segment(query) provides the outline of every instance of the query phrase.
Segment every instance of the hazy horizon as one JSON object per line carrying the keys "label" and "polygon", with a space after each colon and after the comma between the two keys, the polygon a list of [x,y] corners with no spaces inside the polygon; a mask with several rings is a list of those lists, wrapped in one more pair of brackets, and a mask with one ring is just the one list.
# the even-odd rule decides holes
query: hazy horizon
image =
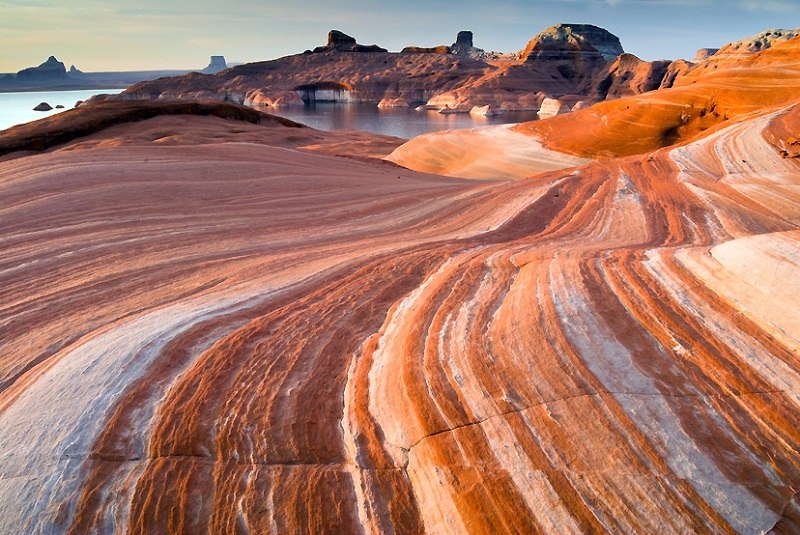
{"label": "hazy horizon", "polygon": [[564,1],[504,0],[490,3],[475,0],[445,1],[436,3],[408,0],[401,4],[380,1],[346,0],[335,5],[318,1],[295,2],[291,7],[277,2],[233,1],[225,4],[203,0],[177,0],[168,4],[149,0],[116,8],[98,0],[79,0],[66,5],[50,0],[20,2],[0,0],[3,16],[0,44],[4,52],[0,62],[0,72],[11,73],[39,64],[52,55],[84,71],[123,71],[203,68],[211,55],[222,55],[231,63],[262,61],[293,54],[324,44],[328,30],[338,29],[356,38],[360,44],[376,44],[396,52],[409,45],[428,46],[453,43],[459,30],[473,31],[475,45],[488,51],[509,52],[521,50],[531,38],[544,29],[558,23],[587,23],[602,27],[619,37],[624,49],[646,60],[692,58],[698,48],[715,47],[771,29],[797,27],[800,5],[790,0],[568,0]]}

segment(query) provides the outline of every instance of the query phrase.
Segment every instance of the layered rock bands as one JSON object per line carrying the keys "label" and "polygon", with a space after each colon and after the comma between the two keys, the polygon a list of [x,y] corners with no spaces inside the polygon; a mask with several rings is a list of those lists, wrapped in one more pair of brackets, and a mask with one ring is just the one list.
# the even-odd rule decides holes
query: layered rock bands
{"label": "layered rock bands", "polygon": [[[584,162],[517,182],[465,181],[416,173],[389,164],[333,157],[297,148],[308,133],[295,125],[234,123],[219,117],[158,117],[108,128],[42,153],[10,153],[0,163],[0,218],[0,533],[724,533],[791,533],[800,524],[800,369],[798,332],[800,245],[797,142],[800,108],[793,104],[722,126],[703,138],[643,155]],[[90,114],[90,106],[66,114]]]}

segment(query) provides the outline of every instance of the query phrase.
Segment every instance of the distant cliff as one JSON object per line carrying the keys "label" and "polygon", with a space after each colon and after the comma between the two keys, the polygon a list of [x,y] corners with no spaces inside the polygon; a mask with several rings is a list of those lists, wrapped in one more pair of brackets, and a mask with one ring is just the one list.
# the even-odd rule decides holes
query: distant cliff
{"label": "distant cliff", "polygon": [[283,106],[324,101],[373,103],[377,105],[419,105],[448,112],[468,112],[473,109],[501,113],[505,110],[538,110],[546,100],[549,109],[559,113],[585,107],[598,102],[670,87],[689,72],[713,60],[726,50],[733,49],[738,53],[766,46],[776,39],[784,39],[793,34],[784,30],[768,32],[740,45],[730,45],[712,56],[710,50],[694,63],[683,60],[647,62],[625,52],[618,38],[603,28],[586,24],[558,24],[544,30],[529,41],[522,51],[511,54],[488,52],[474,46],[472,32],[460,31],[454,44],[431,47],[408,46],[401,52],[389,52],[376,45],[361,45],[352,37],[338,30],[329,32],[327,44],[302,53],[273,60],[242,65],[211,75],[192,74],[136,84],[117,98],[128,99],[213,99],[259,106]]}
{"label": "distant cliff", "polygon": [[273,60],[236,66],[214,75],[193,74],[137,84],[124,92],[119,98],[215,99],[256,105],[301,104],[305,101],[336,101],[377,103],[386,98],[404,100],[410,103],[424,103],[437,93],[455,88],[467,81],[477,79],[488,69],[494,68],[485,62],[465,56],[449,53],[449,48],[432,51],[393,53],[375,45],[359,45],[354,38],[334,29],[329,33],[327,44],[302,53]]}
{"label": "distant cliff", "polygon": [[36,67],[32,67],[21,70],[16,73],[17,79],[30,80],[63,80],[68,79],[66,68],[64,64],[56,59],[54,56],[50,56],[45,62]]}
{"label": "distant cliff", "polygon": [[521,52],[513,54],[488,53],[474,45],[472,31],[460,31],[454,44],[429,47],[408,46],[401,52],[389,52],[376,45],[361,45],[352,37],[338,30],[331,30],[326,44],[296,55],[235,67],[211,76],[191,75],[142,83],[129,88],[118,98],[215,99],[262,106],[300,105],[304,102],[334,101],[378,103],[385,102],[425,105],[430,108],[465,112],[476,106],[490,106],[498,111],[515,109],[538,110],[545,98],[561,98],[571,106],[580,101],[591,102],[658,88],[667,64],[651,64],[630,56],[621,63],[616,59],[625,53],[618,38],[602,28],[584,24],[560,24],[545,30],[533,38]]}
{"label": "distant cliff", "polygon": [[[69,69],[54,56],[50,56],[46,61],[37,66],[23,69],[15,73],[0,74],[0,92],[50,90],[126,88],[136,83],[161,77],[178,76],[191,72],[187,69],[181,70],[128,71],[114,72],[84,72],[72,65]],[[223,56],[212,56],[210,64],[201,72],[212,73],[218,72],[228,67]]]}
{"label": "distant cliff", "polygon": [[218,72],[222,71],[228,68],[225,58],[222,56],[214,55],[216,56],[211,56],[209,65],[202,70],[201,73],[206,74],[214,74]]}

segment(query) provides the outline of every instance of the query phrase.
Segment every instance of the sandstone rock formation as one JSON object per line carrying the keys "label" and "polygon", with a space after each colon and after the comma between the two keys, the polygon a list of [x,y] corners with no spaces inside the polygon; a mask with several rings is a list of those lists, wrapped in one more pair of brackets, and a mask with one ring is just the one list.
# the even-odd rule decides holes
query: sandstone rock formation
{"label": "sandstone rock formation", "polygon": [[[782,153],[800,129],[800,107],[794,103],[721,126],[702,139],[638,156],[600,161],[513,182],[470,182],[414,173],[393,166],[296,150],[304,140],[328,135],[278,122],[231,122],[216,116],[158,116],[93,132],[38,154],[8,154],[0,163],[3,224],[0,228],[0,532],[7,533],[389,533],[791,533],[800,520],[800,431],[800,366],[797,316],[800,264],[799,161]],[[64,113],[76,128],[121,104],[103,103]],[[497,132],[511,148],[530,135],[508,128]],[[37,139],[29,128],[3,134]]]}
{"label": "sandstone rock formation", "polygon": [[601,58],[607,62],[611,61],[624,52],[618,38],[606,30],[593,25],[583,24],[558,24],[544,30],[530,41],[522,53],[522,57],[527,61],[533,61],[541,59],[568,59],[583,58],[589,61]]}
{"label": "sandstone rock formation", "polygon": [[146,82],[132,86],[121,95],[119,99],[212,99],[250,104],[257,93],[262,101],[286,100],[289,93],[294,92],[306,99],[316,99],[318,91],[322,99],[329,99],[378,104],[383,98],[401,98],[412,104],[426,103],[436,92],[446,91],[465,81],[480,77],[490,66],[483,62],[451,54],[429,53],[391,53],[353,44],[355,39],[333,30],[326,46],[317,48],[315,53],[305,53],[269,61],[237,66],[211,76],[203,76],[196,73]]}
{"label": "sandstone rock formation", "polygon": [[712,56],[719,51],[719,48],[711,48],[705,47],[707,48],[700,48],[697,52],[693,61],[696,63],[707,60],[708,58]]}
{"label": "sandstone rock formation", "polygon": [[24,69],[17,72],[15,76],[19,79],[31,80],[29,79],[63,79],[67,77],[67,73],[65,65],[54,57],[56,56],[50,56],[47,60],[38,66]]}
{"label": "sandstone rock formation", "polygon": [[[776,44],[763,52],[733,57],[716,54],[704,62],[691,67],[675,78],[672,88],[668,92],[646,93],[628,99],[605,102],[578,113],[558,117],[538,125],[531,124],[521,127],[530,132],[537,131],[540,139],[551,140],[550,147],[580,156],[617,156],[643,153],[681,141],[687,141],[725,123],[756,112],[784,107],[800,99],[800,66],[794,60],[800,53],[800,38]],[[612,137],[605,137],[609,129],[625,134]],[[563,138],[558,132],[571,132],[571,139]]]}
{"label": "sandstone rock formation", "polygon": [[625,55],[618,39],[604,29],[589,25],[560,24],[546,29],[532,39],[516,59],[497,62],[494,69],[488,69],[480,79],[463,83],[453,90],[438,95],[427,103],[434,108],[446,105],[451,109],[467,111],[473,107],[489,104],[508,110],[538,110],[544,98],[558,98],[574,104],[580,100],[599,101],[658,88],[669,62],[644,62],[631,55]]}
{"label": "sandstone rock formation", "polygon": [[214,74],[218,72],[222,71],[228,68],[227,64],[225,60],[224,56],[211,55],[209,66],[204,68],[201,72],[204,74]]}
{"label": "sandstone rock formation", "polygon": [[[686,141],[724,124],[760,111],[785,107],[800,99],[800,65],[795,61],[800,55],[800,39],[781,42],[762,52],[743,56],[715,55],[705,62],[694,66],[688,64],[674,76],[674,86],[668,91],[657,91],[599,103],[587,108],[539,121],[519,125],[515,130],[532,137],[534,142],[520,155],[521,142],[509,142],[505,133],[497,137],[478,130],[421,136],[410,141],[391,155],[392,161],[416,170],[469,178],[499,178],[528,176],[556,166],[575,165],[569,158],[559,165],[559,153],[581,158],[616,157],[643,154],[682,141]],[[487,157],[489,161],[505,161],[494,174],[491,165],[480,165]],[[542,152],[536,143],[542,143],[547,149]]]}
{"label": "sandstone rock formation", "polygon": [[[367,47],[358,44],[354,38],[336,30],[330,31],[327,44],[308,53],[236,67],[213,77],[186,76],[134,85],[119,98],[208,98],[245,103],[254,101],[247,95],[259,93],[263,102],[275,100],[275,96],[320,84],[340,86],[344,92],[337,97],[350,102],[368,102],[376,104],[385,99],[403,98],[413,105],[425,104],[430,108],[468,113],[473,107],[490,105],[499,109],[537,109],[545,97],[560,98],[573,103],[585,99],[601,100],[658,88],[661,81],[657,77],[666,70],[666,62],[646,63],[629,56],[623,61],[615,59],[623,52],[618,39],[605,30],[589,25],[561,25],[549,28],[533,39],[523,52],[513,58],[489,54],[474,46],[472,32],[462,30],[452,46],[423,47],[405,47],[401,53],[389,53],[374,45]],[[353,56],[352,52],[373,52]],[[300,96],[307,101],[310,95],[306,93]]]}
{"label": "sandstone rock formation", "polygon": [[595,95],[588,95],[600,100],[609,100],[648,92],[661,88],[672,62],[666,60],[662,61],[646,62],[631,54],[623,53],[616,58],[594,78],[593,84],[596,89]]}
{"label": "sandstone rock formation", "polygon": [[[474,155],[473,165],[531,174],[547,143],[562,167],[526,181],[467,182],[297,149],[326,136],[237,107],[208,108],[218,116],[149,115],[178,104],[124,104],[149,119],[80,134],[106,113],[119,114],[120,103],[107,102],[75,109],[53,123],[79,135],[59,140],[32,127],[5,133],[0,144],[48,142],[48,153],[9,153],[0,163],[4,223],[0,231],[0,430],[0,532],[398,532],[409,533],[714,532],[790,532],[799,522],[800,326],[797,322],[800,270],[800,159],[791,157],[800,124],[799,42],[786,42],[737,62],[741,68],[690,72],[675,90],[626,98],[519,128],[476,129],[459,135],[481,139],[466,149],[446,132],[426,145]],[[675,107],[686,115],[671,138],[641,134],[667,127]],[[602,160],[563,156],[574,142]],[[621,147],[617,155],[605,151],[609,139]],[[259,121],[230,123],[223,114]],[[575,126],[583,113],[587,134]]]}
{"label": "sandstone rock formation", "polygon": [[426,47],[412,46],[404,47],[401,51],[401,53],[426,53],[451,54],[451,47],[446,45],[438,45],[434,47]]}
{"label": "sandstone rock formation", "polygon": [[546,98],[543,100],[537,115],[541,118],[547,118],[569,112],[570,108],[566,103],[560,100],[552,98]]}
{"label": "sandstone rock formation", "polygon": [[403,98],[388,98],[386,97],[380,101],[377,106],[380,108],[405,108],[409,107],[408,101]]}
{"label": "sandstone rock formation", "polygon": [[456,38],[456,42],[450,46],[451,53],[461,56],[465,56],[480,59],[485,56],[485,50],[475,47],[473,43],[473,32],[469,31],[459,31]]}
{"label": "sandstone rock formation", "polygon": [[266,93],[262,90],[258,89],[248,92],[245,96],[244,101],[244,105],[256,107],[273,107],[277,108],[284,107],[295,107],[304,105],[303,99],[297,92],[293,91]]}
{"label": "sandstone rock formation", "polygon": [[676,88],[619,99],[535,123],[439,133],[401,145],[429,165],[470,161],[474,176],[528,180],[468,181],[423,174],[365,157],[367,148],[397,142],[364,134],[320,132],[243,107],[217,103],[99,102],[0,133],[0,333],[0,533],[794,533],[800,521],[800,187],[800,38],[743,57],[714,59],[717,68],[697,66],[676,80]]}
{"label": "sandstone rock formation", "polygon": [[756,35],[742,40],[729,43],[720,48],[717,53],[721,55],[734,54],[750,54],[767,49],[780,42],[793,39],[800,36],[800,28],[791,30],[781,29],[767,30]]}
{"label": "sandstone rock formation", "polygon": [[[452,47],[415,48],[407,47],[403,53],[376,52],[361,54],[352,52],[364,51],[354,38],[335,30],[330,32],[327,45],[316,49],[317,53],[306,53],[270,61],[243,65],[212,76],[189,75],[136,84],[118,99],[213,99],[262,106],[289,106],[314,101],[366,102],[376,104],[399,99],[414,107],[422,105],[448,113],[464,112],[487,106],[499,111],[516,110],[538,111],[546,98],[558,99],[572,109],[580,101],[579,110],[595,103],[672,87],[691,72],[702,72],[718,68],[718,61],[753,53],[717,54],[695,64],[684,60],[646,62],[624,52],[617,38],[602,28],[584,24],[560,24],[545,30],[533,38],[516,58],[493,59],[485,54],[473,55],[481,59],[452,53],[453,49],[467,51],[474,49],[471,32],[462,32]],[[770,43],[785,40],[793,31],[775,30],[749,40]],[[722,49],[742,49],[740,45],[730,45]]]}
{"label": "sandstone rock formation", "polygon": [[471,108],[469,113],[472,115],[481,116],[489,116],[502,115],[503,111],[494,106],[488,105],[483,106],[475,106]]}
{"label": "sandstone rock formation", "polygon": [[313,53],[332,52],[387,52],[387,50],[376,45],[361,45],[356,42],[356,39],[338,30],[331,30],[328,34],[328,40],[325,46],[314,48]]}

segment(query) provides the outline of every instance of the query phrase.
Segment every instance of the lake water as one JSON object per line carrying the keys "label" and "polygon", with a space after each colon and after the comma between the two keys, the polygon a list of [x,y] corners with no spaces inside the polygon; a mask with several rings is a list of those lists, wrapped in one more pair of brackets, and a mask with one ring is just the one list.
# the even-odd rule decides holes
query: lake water
{"label": "lake water", "polygon": [[321,130],[364,130],[408,139],[424,133],[441,130],[467,128],[497,124],[515,123],[536,120],[536,112],[508,112],[502,115],[488,117],[471,115],[466,113],[444,114],[429,110],[416,110],[412,108],[379,108],[373,104],[319,103],[313,106],[282,108],[258,108],[265,112],[290,119]]}
{"label": "lake water", "polygon": [[[319,103],[302,107],[277,108],[261,108],[264,112],[290,119],[321,130],[362,130],[409,139],[418,135],[434,131],[536,120],[536,112],[509,112],[499,116],[485,117],[466,114],[441,114],[435,111],[417,111],[411,108],[379,108],[373,104]],[[0,130],[19,124],[43,118],[73,108],[77,101],[85,100],[96,94],[118,94],[120,89],[85,90],[36,92],[0,93]],[[33,111],[34,107],[44,101],[54,107],[52,111],[44,112]],[[64,105],[65,109],[54,109],[58,104]]]}
{"label": "lake water", "polygon": [[[0,130],[19,124],[44,118],[74,107],[77,101],[85,100],[96,94],[116,94],[122,91],[121,89],[99,89],[97,90],[84,90],[0,93]],[[34,111],[33,108],[44,101],[54,108],[53,110],[45,112]],[[59,104],[63,105],[64,109],[54,109]]]}

